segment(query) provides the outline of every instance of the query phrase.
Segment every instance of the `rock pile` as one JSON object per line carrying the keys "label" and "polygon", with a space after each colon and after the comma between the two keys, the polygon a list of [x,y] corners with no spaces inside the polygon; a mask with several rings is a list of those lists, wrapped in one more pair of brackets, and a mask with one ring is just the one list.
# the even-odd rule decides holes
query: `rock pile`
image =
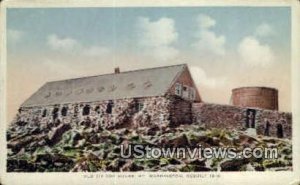
{"label": "rock pile", "polygon": [[[196,124],[184,125],[173,127],[153,125],[135,128],[121,128],[108,130],[100,127],[97,129],[83,125],[68,125],[61,123],[52,129],[42,126],[30,126],[27,124],[16,124],[11,126],[7,131],[8,149],[7,172],[77,172],[86,171],[90,172],[101,171],[176,171],[180,172],[201,171],[249,171],[253,170],[257,171],[278,170],[292,170],[292,146],[290,140],[259,136],[257,137],[252,137],[241,131],[230,131],[219,129],[206,129]],[[128,148],[129,144],[141,144],[145,146],[156,147],[196,147],[200,145],[204,147],[235,147],[239,151],[246,147],[277,147],[279,150],[279,159],[252,158],[230,159],[213,158],[209,159],[201,158],[192,159],[188,158],[135,158],[131,157],[127,159],[121,157],[120,146],[123,145]]]}

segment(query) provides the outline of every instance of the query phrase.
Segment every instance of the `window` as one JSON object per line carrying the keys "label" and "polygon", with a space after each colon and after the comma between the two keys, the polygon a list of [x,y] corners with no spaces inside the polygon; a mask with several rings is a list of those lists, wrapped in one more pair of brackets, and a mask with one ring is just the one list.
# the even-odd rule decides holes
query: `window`
{"label": "window", "polygon": [[48,110],[44,109],[42,115],[42,117],[46,117],[47,115],[47,111]]}
{"label": "window", "polygon": [[74,109],[74,117],[77,117],[79,110],[78,104],[75,104]]}
{"label": "window", "polygon": [[83,109],[82,115],[85,116],[90,114],[90,106],[89,105],[85,105]]}
{"label": "window", "polygon": [[67,116],[68,107],[67,109],[67,107],[63,107],[61,111],[61,115],[63,116]]}
{"label": "window", "polygon": [[49,98],[51,96],[51,92],[47,92],[44,96],[44,98]]}
{"label": "window", "polygon": [[61,91],[56,91],[55,94],[55,96],[62,96],[63,92]]}
{"label": "window", "polygon": [[89,94],[93,92],[94,90],[94,88],[92,87],[90,88],[88,88],[84,91],[88,94]]}
{"label": "window", "polygon": [[99,113],[100,113],[100,106],[96,106],[95,109],[96,112]]}
{"label": "window", "polygon": [[101,86],[97,88],[97,91],[100,93],[105,90],[105,88]]}
{"label": "window", "polygon": [[144,104],[143,103],[139,103],[138,106],[138,110],[140,111],[144,108]]}
{"label": "window", "polygon": [[67,91],[65,95],[68,96],[71,94],[72,94],[72,90],[68,90],[70,91]]}
{"label": "window", "polygon": [[175,86],[175,94],[179,96],[183,95],[182,94],[182,85],[180,83],[176,83]]}
{"label": "window", "polygon": [[111,92],[117,89],[118,88],[114,85],[113,85],[109,87],[109,91],[111,91]]}
{"label": "window", "polygon": [[189,99],[191,100],[195,100],[195,93],[196,95],[195,90],[192,86],[189,91]]}
{"label": "window", "polygon": [[182,97],[185,98],[187,98],[188,100],[189,96],[189,87],[184,85],[183,84],[183,88],[181,89],[183,89],[182,93]]}
{"label": "window", "polygon": [[149,80],[144,83],[144,88],[148,88],[152,86],[152,84]]}
{"label": "window", "polygon": [[58,116],[59,109],[58,108],[54,108],[52,114],[54,121]]}
{"label": "window", "polygon": [[140,111],[144,108],[144,104],[140,102],[136,103],[136,111],[138,112]]}
{"label": "window", "polygon": [[78,89],[76,92],[76,94],[82,94],[84,91],[84,89],[80,88],[82,89]]}
{"label": "window", "polygon": [[133,83],[130,83],[127,85],[127,89],[133,89],[137,86]]}
{"label": "window", "polygon": [[112,113],[112,109],[114,105],[113,102],[114,101],[109,101],[107,105],[106,112],[106,113],[111,114]]}

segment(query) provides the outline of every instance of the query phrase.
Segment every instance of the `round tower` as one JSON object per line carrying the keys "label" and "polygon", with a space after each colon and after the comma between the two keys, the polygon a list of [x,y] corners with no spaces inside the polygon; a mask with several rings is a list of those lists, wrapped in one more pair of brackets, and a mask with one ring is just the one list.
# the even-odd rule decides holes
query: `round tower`
{"label": "round tower", "polygon": [[247,107],[261,108],[263,109],[278,110],[278,90],[274,88],[264,87],[239,87],[241,88],[236,88],[232,90],[232,104],[236,106]]}

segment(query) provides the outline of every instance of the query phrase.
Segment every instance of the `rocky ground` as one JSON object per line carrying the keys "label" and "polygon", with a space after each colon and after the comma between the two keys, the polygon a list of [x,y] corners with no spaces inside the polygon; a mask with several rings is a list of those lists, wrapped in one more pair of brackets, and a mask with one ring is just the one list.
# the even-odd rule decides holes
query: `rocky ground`
{"label": "rocky ground", "polygon": [[[291,141],[287,140],[268,137],[252,137],[241,131],[213,129],[209,130],[205,129],[198,125],[181,125],[175,128],[154,126],[150,128],[146,127],[141,127],[137,129],[128,129],[124,128],[108,130],[104,130],[100,128],[93,128],[87,125],[72,126],[62,123],[48,127],[31,126],[18,122],[10,127],[7,132],[8,147],[7,172],[72,172],[87,171],[91,172],[100,171],[179,171],[183,172],[196,171],[281,171],[292,170],[292,148]],[[137,158],[124,159],[120,157],[120,144],[127,146],[130,144],[141,144],[153,147],[196,147],[200,145],[204,147],[236,147],[239,151],[246,147],[277,147],[279,150],[279,159],[269,159],[260,158],[222,159],[218,158],[206,159],[187,159],[169,158],[135,159]]]}

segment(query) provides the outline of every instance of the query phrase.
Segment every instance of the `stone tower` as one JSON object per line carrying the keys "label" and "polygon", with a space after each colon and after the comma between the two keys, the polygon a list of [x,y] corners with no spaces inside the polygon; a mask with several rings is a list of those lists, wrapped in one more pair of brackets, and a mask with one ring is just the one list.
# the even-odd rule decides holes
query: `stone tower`
{"label": "stone tower", "polygon": [[250,107],[266,109],[273,110],[278,110],[278,90],[274,88],[264,87],[239,87],[241,88],[236,88],[232,90],[232,101],[233,105],[237,106],[246,107]]}

